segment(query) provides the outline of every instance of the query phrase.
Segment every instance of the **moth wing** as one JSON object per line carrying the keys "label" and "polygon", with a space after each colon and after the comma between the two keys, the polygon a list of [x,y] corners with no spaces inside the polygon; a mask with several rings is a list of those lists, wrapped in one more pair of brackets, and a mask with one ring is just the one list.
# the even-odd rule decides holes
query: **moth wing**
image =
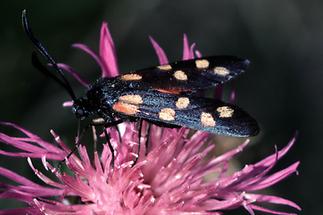
{"label": "moth wing", "polygon": [[240,108],[234,105],[225,103],[219,100],[200,97],[195,97],[191,95],[181,96],[170,94],[165,94],[152,90],[150,91],[134,91],[130,97],[128,94],[128,99],[119,99],[113,106],[113,110],[123,115],[137,117],[158,123],[187,127],[193,129],[205,131],[221,135],[240,137],[254,136],[260,131],[256,121],[248,114]]}
{"label": "moth wing", "polygon": [[189,60],[179,61],[164,65],[143,69],[126,74],[119,77],[121,80],[134,82],[134,86],[138,88],[149,88],[169,90],[191,91],[209,88],[228,81],[234,78],[246,70],[249,64],[249,60],[244,59],[232,56],[212,56]]}

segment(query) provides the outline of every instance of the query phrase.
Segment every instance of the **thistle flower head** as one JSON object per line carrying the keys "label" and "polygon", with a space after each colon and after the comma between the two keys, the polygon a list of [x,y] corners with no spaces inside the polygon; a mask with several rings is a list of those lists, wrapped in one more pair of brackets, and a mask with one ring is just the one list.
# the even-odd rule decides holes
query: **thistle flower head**
{"label": "thistle flower head", "polygon": [[[286,205],[300,210],[300,207],[291,201],[280,197],[256,193],[281,181],[296,171],[300,162],[296,162],[281,171],[273,172],[272,168],[289,150],[295,141],[294,137],[287,146],[255,164],[248,165],[233,173],[228,173],[228,164],[235,156],[243,151],[248,144],[248,140],[236,148],[216,157],[213,154],[215,147],[208,133],[198,131],[191,135],[189,130],[185,128],[175,129],[163,128],[144,122],[140,136],[134,123],[124,123],[119,126],[120,132],[115,128],[108,128],[114,150],[114,162],[108,144],[103,144],[102,151],[95,151],[92,156],[87,149],[86,144],[79,146],[77,152],[66,158],[70,151],[68,147],[53,130],[50,130],[56,143],[50,143],[13,123],[2,123],[3,126],[10,126],[22,132],[25,136],[21,137],[10,136],[0,131],[0,141],[18,149],[17,153],[0,150],[0,155],[16,157],[25,157],[34,173],[44,183],[38,184],[10,170],[0,167],[0,174],[16,184],[1,184],[0,198],[12,198],[26,203],[28,206],[24,208],[3,210],[0,213],[17,214],[157,214],[222,214],[229,210],[242,207],[252,214],[256,211],[262,211],[274,214],[292,214],[264,208],[263,203]],[[115,53],[115,47],[105,22],[101,29],[100,50],[98,56],[86,46],[79,44],[74,45],[90,54],[100,64],[103,77],[112,76],[119,74]],[[190,45],[184,34],[183,59],[190,59],[201,55],[199,51],[194,50],[196,44]],[[150,38],[161,64],[168,63],[167,55],[154,39]],[[54,168],[53,161],[59,161],[64,159],[68,169],[67,173]],[[87,82],[81,79],[72,68],[64,64],[59,65],[79,80],[81,84],[87,86]],[[39,158],[44,166],[42,170],[35,167],[33,162]],[[141,150],[137,152],[140,137]],[[150,144],[144,145],[148,137]]]}
{"label": "thistle flower head", "polygon": [[[247,145],[248,141],[236,148],[217,157],[206,158],[214,149],[215,145],[210,142],[207,133],[197,132],[190,138],[188,129],[166,129],[152,125],[150,131],[150,144],[148,150],[143,146],[139,154],[135,153],[138,142],[138,131],[132,123],[123,124],[125,130],[120,139],[116,129],[110,127],[111,141],[115,149],[115,159],[114,168],[112,168],[110,151],[108,145],[104,143],[101,155],[96,150],[92,160],[85,146],[80,146],[78,150],[79,157],[74,154],[65,161],[72,175],[58,171],[54,168],[49,160],[62,160],[71,151],[54,131],[51,132],[58,146],[45,141],[16,125],[5,123],[25,133],[26,137],[11,137],[0,132],[0,141],[19,148],[21,152],[12,153],[0,151],[3,155],[19,157],[28,157],[28,162],[34,173],[47,185],[39,185],[9,170],[1,168],[0,174],[19,184],[15,185],[5,185],[1,194],[0,198],[14,198],[27,203],[30,207],[23,209],[14,209],[10,212],[18,212],[40,214],[181,214],[220,214],[224,211],[244,206],[252,215],[254,210],[266,211],[275,214],[289,214],[266,209],[260,206],[263,203],[281,204],[300,209],[295,203],[279,197],[253,193],[271,186],[295,172],[299,163],[297,162],[280,171],[270,174],[272,168],[280,158],[284,156],[293,144],[295,139],[291,140],[287,146],[257,163],[249,165],[232,174],[227,173],[228,162],[244,150]],[[44,166],[45,174],[34,167],[31,157],[41,159]],[[46,174],[55,174],[56,180],[50,179]],[[138,162],[133,166],[135,156],[139,156]],[[74,199],[79,199],[79,203],[72,203]],[[212,175],[211,179],[206,181],[206,177]],[[141,141],[146,141],[144,136]]]}

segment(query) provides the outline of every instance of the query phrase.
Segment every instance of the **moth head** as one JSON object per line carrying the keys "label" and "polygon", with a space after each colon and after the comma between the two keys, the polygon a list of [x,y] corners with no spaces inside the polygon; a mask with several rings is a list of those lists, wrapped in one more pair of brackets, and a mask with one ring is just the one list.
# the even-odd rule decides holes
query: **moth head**
{"label": "moth head", "polygon": [[82,120],[89,116],[92,113],[89,110],[88,100],[85,98],[80,98],[73,101],[72,111],[75,115],[78,118]]}

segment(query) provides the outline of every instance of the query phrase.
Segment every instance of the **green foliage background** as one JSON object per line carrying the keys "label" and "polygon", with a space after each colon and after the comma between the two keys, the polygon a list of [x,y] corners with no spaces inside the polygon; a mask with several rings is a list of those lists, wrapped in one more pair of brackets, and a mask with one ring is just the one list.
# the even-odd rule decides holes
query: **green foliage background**
{"label": "green foliage background", "polygon": [[[298,141],[287,157],[281,163],[286,166],[293,161],[300,159],[302,163],[299,170],[299,176],[294,176],[274,188],[272,192],[296,201],[304,208],[303,214],[322,214],[321,206],[323,173],[321,164],[322,160],[323,146],[322,142],[323,108],[322,92],[323,88],[323,2],[318,0],[307,1],[295,0],[268,1],[251,0],[247,1],[231,0],[211,0],[195,1],[167,0],[71,1],[58,0],[54,1],[23,1],[13,0],[0,2],[0,119],[4,121],[13,121],[50,140],[49,129],[53,128],[66,139],[71,139],[76,132],[76,120],[69,110],[61,108],[61,103],[68,98],[65,92],[52,81],[42,76],[31,66],[30,55],[32,48],[21,27],[20,19],[22,8],[28,10],[34,32],[41,38],[57,60],[71,65],[92,81],[98,77],[99,69],[93,60],[84,54],[69,47],[73,42],[83,42],[97,50],[100,25],[103,20],[108,21],[116,46],[121,70],[125,71],[157,64],[157,60],[152,49],[147,36],[152,35],[166,51],[171,61],[181,58],[182,34],[186,31],[191,41],[195,41],[204,55],[231,54],[249,58],[252,64],[247,73],[231,83],[225,89],[237,88],[237,103],[253,115],[260,123],[262,131],[242,157],[244,161],[251,163],[274,151],[274,144],[283,147],[296,130],[300,131]],[[13,159],[0,157],[1,165],[24,174],[32,174],[24,159]],[[14,207],[12,202],[0,201],[0,207]],[[81,95],[84,91],[74,82],[73,85]]]}

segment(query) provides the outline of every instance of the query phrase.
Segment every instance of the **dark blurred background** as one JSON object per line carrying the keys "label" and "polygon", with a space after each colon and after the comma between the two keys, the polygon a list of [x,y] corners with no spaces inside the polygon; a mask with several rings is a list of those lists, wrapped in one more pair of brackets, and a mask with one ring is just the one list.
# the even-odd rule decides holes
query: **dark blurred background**
{"label": "dark blurred background", "polygon": [[[323,2],[318,0],[306,1],[296,0],[266,1],[252,0],[248,1],[230,0],[178,1],[145,0],[139,1],[128,0],[110,1],[22,1],[1,1],[0,26],[0,98],[1,104],[0,119],[17,123],[46,139],[51,140],[48,130],[52,128],[65,138],[72,138],[76,131],[76,121],[70,110],[61,107],[61,103],[69,98],[64,90],[35,70],[30,61],[32,46],[22,30],[20,17],[22,9],[27,8],[34,32],[45,44],[57,61],[67,63],[81,72],[83,76],[92,81],[100,75],[99,68],[91,58],[70,46],[73,42],[82,42],[97,50],[98,46],[99,32],[102,21],[107,21],[116,45],[120,70],[125,71],[157,64],[157,59],[148,40],[148,35],[153,36],[165,50],[171,61],[181,58],[183,33],[187,33],[191,42],[196,42],[200,51],[205,55],[231,54],[249,58],[252,63],[248,72],[226,86],[227,92],[232,89],[237,89],[237,104],[245,109],[259,121],[262,131],[240,158],[244,161],[250,163],[274,152],[274,146],[283,147],[293,135],[295,131],[299,131],[297,143],[281,162],[279,167],[284,167],[297,160],[302,160],[298,176],[293,176],[273,188],[270,192],[293,200],[303,207],[301,214],[322,214],[322,181],[323,146],[322,142],[323,106],[321,96],[323,88]],[[12,159],[0,157],[1,166],[16,170],[20,173],[33,175],[25,159]],[[83,92],[77,83],[72,82],[80,96]],[[239,210],[235,214],[248,214]],[[15,204],[9,201],[5,207]]]}

